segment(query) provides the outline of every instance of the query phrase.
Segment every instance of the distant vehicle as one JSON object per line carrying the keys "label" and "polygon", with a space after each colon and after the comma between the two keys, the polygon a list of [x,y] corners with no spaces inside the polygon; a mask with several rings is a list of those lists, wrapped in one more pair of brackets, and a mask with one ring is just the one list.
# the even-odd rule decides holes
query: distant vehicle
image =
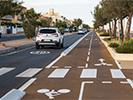
{"label": "distant vehicle", "polygon": [[70,30],[66,28],[64,30],[65,34],[66,33],[70,32]]}
{"label": "distant vehicle", "polygon": [[64,35],[63,37],[64,33],[61,33],[58,28],[41,28],[39,32],[38,34],[37,32],[36,39],[36,49],[39,49],[41,45],[42,46],[55,46],[60,49],[61,48],[63,47],[64,39]]}
{"label": "distant vehicle", "polygon": [[0,39],[2,35],[2,34],[1,30],[0,33]]}
{"label": "distant vehicle", "polygon": [[85,30],[83,29],[78,29],[78,34],[84,34],[85,32]]}

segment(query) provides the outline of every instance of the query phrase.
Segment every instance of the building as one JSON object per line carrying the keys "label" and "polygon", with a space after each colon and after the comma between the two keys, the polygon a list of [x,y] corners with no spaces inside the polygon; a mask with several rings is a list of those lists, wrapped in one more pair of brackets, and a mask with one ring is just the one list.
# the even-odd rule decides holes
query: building
{"label": "building", "polygon": [[64,17],[60,15],[58,14],[60,13],[54,13],[54,9],[52,7],[51,9],[50,7],[49,12],[50,13],[42,14],[41,18],[45,18],[44,19],[48,18],[52,18],[52,24],[51,22],[52,25],[57,22],[66,22],[67,24],[67,20],[66,17]]}

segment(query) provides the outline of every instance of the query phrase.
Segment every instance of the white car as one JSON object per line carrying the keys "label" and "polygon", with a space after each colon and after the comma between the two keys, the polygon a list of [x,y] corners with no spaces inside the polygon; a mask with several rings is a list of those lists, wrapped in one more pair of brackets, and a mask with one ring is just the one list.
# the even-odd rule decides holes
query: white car
{"label": "white car", "polygon": [[61,33],[58,28],[41,28],[39,32],[38,34],[37,32],[36,39],[36,49],[39,49],[41,45],[42,46],[55,46],[60,49],[61,48],[63,48],[64,39],[64,35],[63,37],[64,33]]}
{"label": "white car", "polygon": [[78,34],[84,34],[85,32],[85,30],[83,29],[78,29]]}

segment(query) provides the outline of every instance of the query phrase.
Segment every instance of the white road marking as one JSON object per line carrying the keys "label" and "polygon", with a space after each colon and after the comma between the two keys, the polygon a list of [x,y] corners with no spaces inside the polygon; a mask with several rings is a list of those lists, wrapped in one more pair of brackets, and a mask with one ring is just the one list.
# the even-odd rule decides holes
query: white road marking
{"label": "white road marking", "polygon": [[70,69],[56,69],[47,77],[50,78],[64,78],[66,74],[67,74]]}
{"label": "white road marking", "polygon": [[31,85],[36,79],[37,78],[33,78],[31,79],[18,89],[18,90],[23,91]]}
{"label": "white road marking", "polygon": [[85,66],[85,68],[88,68],[88,62]]}
{"label": "white road marking", "polygon": [[46,68],[50,68],[52,66],[59,60],[64,56],[60,56],[51,63],[47,66],[46,67]]}
{"label": "white road marking", "polygon": [[122,70],[122,68],[116,59],[115,62],[120,70],[121,68]]}
{"label": "white road marking", "polygon": [[108,84],[112,83],[112,81],[102,81],[103,84]]}
{"label": "white road marking", "polygon": [[84,66],[78,66],[78,68],[84,68]]}
{"label": "white road marking", "polygon": [[88,52],[88,55],[90,55],[90,52]]}
{"label": "white road marking", "polygon": [[59,68],[59,66],[53,66],[50,68]]}
{"label": "white road marking", "polygon": [[12,68],[2,67],[4,68],[0,68],[0,76],[9,72],[15,69],[16,68]]}
{"label": "white road marking", "polygon": [[87,58],[87,63],[89,60],[89,55]]}
{"label": "white road marking", "polygon": [[81,78],[96,78],[97,76],[97,69],[83,69],[82,73],[80,77]]}
{"label": "white road marking", "polygon": [[72,66],[65,66],[65,68],[69,68],[68,69],[72,68]]}
{"label": "white road marking", "polygon": [[132,88],[133,90],[133,83],[130,79],[126,79]]}
{"label": "white road marking", "polygon": [[81,86],[80,93],[78,100],[82,100],[84,88],[85,84],[92,84],[94,82],[92,81],[84,81],[86,82],[82,82]]}
{"label": "white road marking", "polygon": [[91,48],[89,48],[89,51],[91,51]]}
{"label": "white road marking", "polygon": [[111,70],[112,78],[126,78],[120,69],[111,69],[110,72]]}
{"label": "white road marking", "polygon": [[128,84],[130,82],[124,81],[119,82],[122,84]]}
{"label": "white road marking", "polygon": [[43,69],[41,68],[30,68],[25,71],[16,76],[17,77],[32,77],[40,71]]}

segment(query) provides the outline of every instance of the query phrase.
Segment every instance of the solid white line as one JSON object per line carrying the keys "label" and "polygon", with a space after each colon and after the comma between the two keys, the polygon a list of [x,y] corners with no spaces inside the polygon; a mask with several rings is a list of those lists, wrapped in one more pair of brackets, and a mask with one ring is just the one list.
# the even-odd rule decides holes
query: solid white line
{"label": "solid white line", "polygon": [[88,52],[88,55],[90,55],[90,52]]}
{"label": "solid white line", "polygon": [[87,58],[87,63],[89,60],[89,55]]}
{"label": "solid white line", "polygon": [[82,73],[80,77],[81,78],[96,78],[97,76],[97,69],[83,69]]}
{"label": "solid white line", "polygon": [[79,99],[77,100],[82,100],[84,88],[84,86],[86,83],[91,84],[94,82],[92,81],[85,81],[87,82],[82,82],[80,92]]}
{"label": "solid white line", "polygon": [[52,66],[59,60],[64,56],[60,56],[51,63],[47,66],[46,67],[46,68],[50,68]]}
{"label": "solid white line", "polygon": [[0,76],[11,71],[15,69],[16,68],[12,68],[2,67],[4,68],[0,68]]}
{"label": "solid white line", "polygon": [[23,91],[31,85],[36,79],[37,78],[33,78],[31,79],[18,89],[19,91]]}
{"label": "solid white line", "polygon": [[102,81],[103,84],[109,84],[113,82],[110,81]]}
{"label": "solid white line", "polygon": [[126,79],[131,86],[133,90],[133,83],[130,79]]}
{"label": "solid white line", "polygon": [[122,84],[128,84],[130,82],[124,81],[119,82]]}
{"label": "solid white line", "polygon": [[85,68],[88,68],[88,62],[85,66]]}
{"label": "solid white line", "polygon": [[109,69],[111,70],[112,78],[126,78],[120,69]]}
{"label": "solid white line", "polygon": [[65,68],[69,68],[68,69],[73,67],[71,66],[65,66]]}
{"label": "solid white line", "polygon": [[120,70],[121,68],[122,70],[122,68],[116,59],[115,62]]}
{"label": "solid white line", "polygon": [[66,74],[67,74],[70,69],[56,69],[47,77],[50,78],[64,78]]}
{"label": "solid white line", "polygon": [[84,68],[84,66],[78,66],[78,68]]}
{"label": "solid white line", "polygon": [[38,72],[42,70],[42,68],[30,68],[25,71],[16,76],[17,77],[31,77],[38,73]]}

